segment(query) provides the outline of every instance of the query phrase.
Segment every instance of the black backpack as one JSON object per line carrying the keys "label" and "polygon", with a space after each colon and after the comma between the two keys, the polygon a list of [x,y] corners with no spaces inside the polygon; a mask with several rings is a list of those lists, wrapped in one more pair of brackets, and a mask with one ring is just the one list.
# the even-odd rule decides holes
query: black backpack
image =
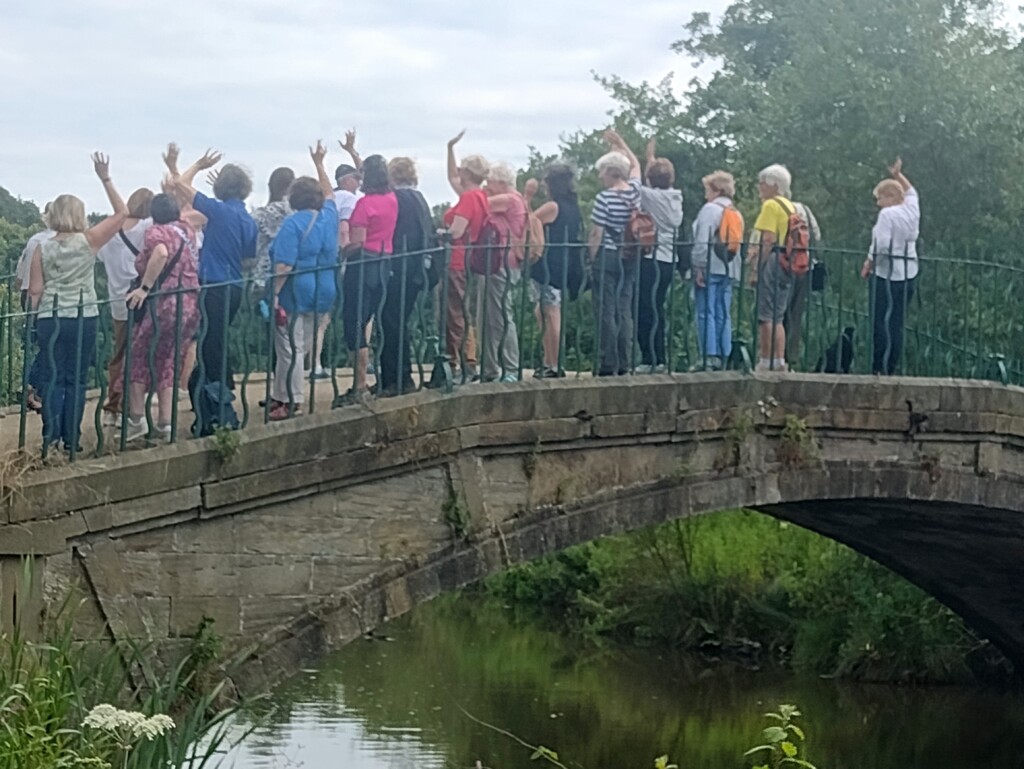
{"label": "black backpack", "polygon": [[[423,196],[418,190],[410,188],[401,188],[394,191],[398,202],[398,215],[393,240],[393,254],[398,255],[426,251],[437,248],[438,244],[429,205]],[[408,261],[403,265],[395,264],[394,274],[399,274],[403,268],[408,271],[407,278],[410,286],[423,287],[429,290],[435,286],[440,278],[442,255],[438,253],[429,255],[417,254],[411,257],[400,257]]]}

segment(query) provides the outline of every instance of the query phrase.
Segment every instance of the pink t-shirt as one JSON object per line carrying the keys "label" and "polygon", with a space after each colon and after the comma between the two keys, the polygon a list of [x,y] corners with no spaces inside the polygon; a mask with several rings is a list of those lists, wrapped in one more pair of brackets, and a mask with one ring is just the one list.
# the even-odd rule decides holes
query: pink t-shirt
{"label": "pink t-shirt", "polygon": [[359,199],[349,220],[350,229],[357,228],[366,228],[366,236],[363,247],[366,252],[380,254],[391,254],[393,250],[393,240],[398,214],[398,201],[393,191],[385,194],[368,194]]}

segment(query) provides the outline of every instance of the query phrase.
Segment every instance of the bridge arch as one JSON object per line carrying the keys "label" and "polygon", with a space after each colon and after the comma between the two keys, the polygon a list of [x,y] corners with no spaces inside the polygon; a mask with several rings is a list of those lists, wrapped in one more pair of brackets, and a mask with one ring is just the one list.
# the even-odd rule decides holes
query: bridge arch
{"label": "bridge arch", "polygon": [[[173,656],[202,616],[215,618],[217,630],[237,647],[251,646],[252,681],[276,677],[433,597],[509,567],[580,543],[678,518],[737,507],[751,507],[839,540],[909,578],[955,610],[1017,663],[1024,662],[1024,602],[1017,587],[1024,572],[1024,391],[990,383],[801,375],[705,374],[689,376],[480,385],[450,395],[421,393],[245,431],[233,456],[206,440],[38,472],[7,500],[0,517],[0,625],[54,603],[75,586],[87,597],[75,625],[79,637],[144,638]],[[32,555],[42,577],[35,591],[17,582],[17,558]]]}

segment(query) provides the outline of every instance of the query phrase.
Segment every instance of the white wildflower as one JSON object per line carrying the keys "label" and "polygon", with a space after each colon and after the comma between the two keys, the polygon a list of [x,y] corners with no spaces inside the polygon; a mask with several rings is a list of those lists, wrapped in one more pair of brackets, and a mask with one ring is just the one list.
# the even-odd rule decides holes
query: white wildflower
{"label": "white wildflower", "polygon": [[152,740],[174,728],[175,724],[169,716],[162,714],[158,714],[147,718],[143,713],[121,710],[109,704],[101,704],[93,707],[83,722],[83,726],[121,735],[130,735],[132,739],[138,739],[144,737],[148,740]]}

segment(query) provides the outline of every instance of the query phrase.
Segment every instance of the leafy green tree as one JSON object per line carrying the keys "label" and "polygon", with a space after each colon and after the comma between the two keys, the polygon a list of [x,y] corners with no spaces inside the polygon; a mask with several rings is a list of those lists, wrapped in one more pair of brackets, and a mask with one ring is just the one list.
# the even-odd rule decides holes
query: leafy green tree
{"label": "leafy green tree", "polygon": [[0,187],[0,219],[4,219],[11,223],[23,226],[32,226],[40,223],[41,219],[40,212],[34,203],[16,198],[5,188]]}

